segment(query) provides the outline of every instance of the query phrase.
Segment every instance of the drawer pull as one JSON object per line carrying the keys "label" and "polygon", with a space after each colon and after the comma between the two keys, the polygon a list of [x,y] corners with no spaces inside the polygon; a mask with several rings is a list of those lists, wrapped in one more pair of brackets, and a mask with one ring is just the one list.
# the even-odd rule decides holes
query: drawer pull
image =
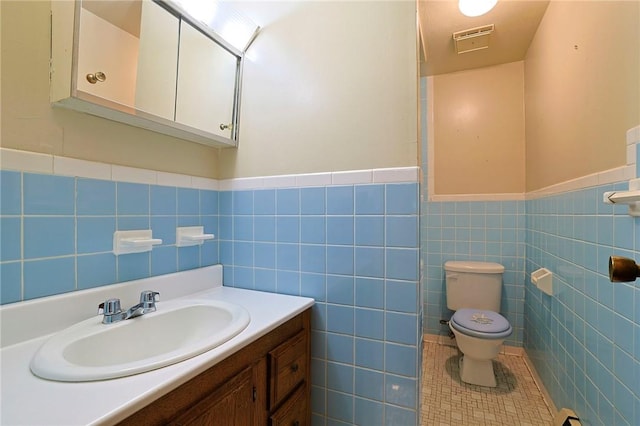
{"label": "drawer pull", "polygon": [[295,420],[292,424],[292,426],[300,426],[300,422],[297,420]]}
{"label": "drawer pull", "polygon": [[[292,364],[290,368],[291,368],[291,371],[295,373],[296,372],[298,371],[299,367],[300,366],[296,363],[295,363],[293,364]],[[295,424],[294,426],[296,426]]]}

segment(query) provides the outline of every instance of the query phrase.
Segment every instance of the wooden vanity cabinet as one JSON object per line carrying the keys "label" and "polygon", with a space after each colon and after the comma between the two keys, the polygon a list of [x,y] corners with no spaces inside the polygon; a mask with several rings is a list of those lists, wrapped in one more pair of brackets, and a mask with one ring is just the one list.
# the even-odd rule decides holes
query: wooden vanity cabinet
{"label": "wooden vanity cabinet", "polygon": [[219,363],[123,420],[119,425],[169,425],[262,426],[310,426],[310,308]]}
{"label": "wooden vanity cabinet", "polygon": [[306,385],[302,385],[285,402],[281,407],[270,416],[270,426],[305,426],[310,425],[307,414],[309,410],[306,398],[308,386]]}
{"label": "wooden vanity cabinet", "polygon": [[268,358],[269,364],[269,396],[270,426],[280,425],[285,426],[301,426],[309,424],[307,413],[309,412],[308,405],[309,374],[310,368],[308,344],[310,336],[302,329],[298,334],[288,339],[273,350],[269,352]]}
{"label": "wooden vanity cabinet", "polygon": [[253,405],[253,376],[251,366],[247,368],[199,402],[188,409],[185,413],[168,424],[175,426],[200,425],[251,425],[255,424],[255,419]]}

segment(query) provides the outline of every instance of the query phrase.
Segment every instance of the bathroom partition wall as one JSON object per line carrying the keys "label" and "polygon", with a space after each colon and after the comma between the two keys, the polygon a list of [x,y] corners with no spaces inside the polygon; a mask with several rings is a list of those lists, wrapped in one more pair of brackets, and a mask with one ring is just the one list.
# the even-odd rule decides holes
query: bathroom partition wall
{"label": "bathroom partition wall", "polygon": [[601,201],[603,192],[626,189],[626,181],[560,193],[527,201],[527,274],[543,266],[553,271],[554,296],[548,296],[527,282],[525,298],[525,349],[557,407],[572,407],[587,424],[638,424],[640,420],[640,288],[636,283],[610,283],[608,276],[608,257],[613,254],[640,259],[640,222],[627,214],[627,207],[607,205]]}
{"label": "bathroom partition wall", "polygon": [[[21,171],[18,166],[0,172],[2,245],[0,261],[2,303],[9,303],[219,263],[224,264],[224,285],[315,298],[312,322],[312,410],[315,423],[322,424],[339,421],[348,424],[417,424],[421,338],[421,307],[419,301],[419,208],[417,168],[384,169],[255,179],[256,189],[218,189],[235,186],[233,180],[223,182],[101,164],[82,170],[87,163],[50,156],[51,163],[66,161],[78,169],[66,168],[66,174],[93,174],[106,166],[117,180],[66,176],[43,170],[39,173]],[[116,256],[111,252],[114,230],[151,229],[154,237],[164,241],[150,252]],[[217,237],[200,246],[175,247],[176,226],[198,226]],[[40,154],[20,153],[36,165]],[[245,178],[239,185],[248,186]]]}
{"label": "bathroom partition wall", "polygon": [[336,184],[307,187],[264,188],[220,192],[220,259],[224,266],[224,285],[312,297],[316,300],[312,313],[312,412],[314,424],[387,424],[414,425],[418,421],[421,342],[418,268],[419,222],[418,183],[410,181],[388,183]]}

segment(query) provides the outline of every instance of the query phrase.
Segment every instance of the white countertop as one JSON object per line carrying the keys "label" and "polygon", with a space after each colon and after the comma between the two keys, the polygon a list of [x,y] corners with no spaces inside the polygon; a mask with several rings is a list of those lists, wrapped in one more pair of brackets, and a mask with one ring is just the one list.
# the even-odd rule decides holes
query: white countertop
{"label": "white countertop", "polygon": [[[313,305],[313,299],[225,287],[219,287],[197,292],[197,298],[220,300],[241,305],[250,313],[251,320],[248,326],[238,335],[220,346],[193,358],[156,370],[127,377],[103,381],[70,383],[44,380],[32,374],[28,366],[32,356],[50,335],[48,334],[6,346],[0,352],[1,373],[0,380],[0,425],[99,425],[114,424],[209,368]],[[16,318],[4,315],[2,327],[3,331],[12,325],[7,323],[7,318],[16,323]],[[142,286],[149,285],[151,278],[135,282]],[[33,321],[46,321],[46,317],[40,315]],[[170,275],[179,281],[182,273]],[[192,292],[177,297],[194,297]],[[58,302],[65,296],[54,296]],[[107,290],[93,291],[102,294]]]}

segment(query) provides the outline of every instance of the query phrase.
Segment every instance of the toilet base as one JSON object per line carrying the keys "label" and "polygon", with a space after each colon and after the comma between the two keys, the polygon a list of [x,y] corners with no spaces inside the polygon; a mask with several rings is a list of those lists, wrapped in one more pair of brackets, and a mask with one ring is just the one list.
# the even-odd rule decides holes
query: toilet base
{"label": "toilet base", "polygon": [[496,387],[497,383],[494,372],[492,361],[491,359],[487,360],[479,360],[470,358],[467,356],[461,356],[459,362],[460,377],[463,382],[471,384],[489,387]]}

